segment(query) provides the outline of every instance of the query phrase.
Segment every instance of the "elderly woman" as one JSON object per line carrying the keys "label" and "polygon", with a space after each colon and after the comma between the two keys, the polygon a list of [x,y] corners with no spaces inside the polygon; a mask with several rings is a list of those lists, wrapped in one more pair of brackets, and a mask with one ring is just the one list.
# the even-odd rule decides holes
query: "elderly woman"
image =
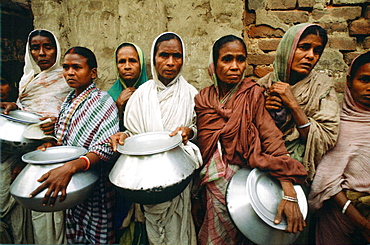
{"label": "elderly woman", "polygon": [[[184,145],[182,146],[186,152],[190,154],[193,158],[197,169],[202,163],[198,147],[188,140],[196,136],[197,131],[195,126],[196,118],[194,107],[194,97],[198,92],[193,86],[189,84],[181,74],[183,67],[185,56],[185,46],[181,38],[177,34],[169,32],[161,34],[154,40],[151,51],[151,66],[153,78],[138,88],[128,102],[125,113],[124,122],[127,131],[112,136],[111,141],[113,148],[116,149],[118,143],[123,144],[125,139],[130,135],[149,132],[170,131],[172,136],[181,131]],[[150,244],[196,244],[196,238],[195,229],[191,213],[191,206],[190,193],[191,185],[189,185],[181,194],[169,201],[154,205],[144,205],[145,226]]]}
{"label": "elderly woman", "polygon": [[309,204],[312,209],[317,211],[316,244],[370,244],[370,144],[369,140],[370,132],[370,51],[359,56],[352,62],[347,79],[347,83],[344,100],[342,108],[338,142],[335,147],[324,156],[317,169],[317,173],[313,182],[309,198]]}
{"label": "elderly woman", "polygon": [[198,239],[200,244],[239,244],[244,242],[245,238],[235,227],[229,216],[226,205],[225,196],[228,182],[237,170],[244,167],[253,168],[260,168],[279,180],[283,189],[285,198],[280,202],[279,210],[275,219],[275,223],[281,223],[283,212],[287,217],[288,222],[287,231],[295,233],[304,229],[305,222],[299,209],[293,184],[302,184],[307,174],[302,165],[297,161],[289,157],[282,138],[282,134],[264,107],[264,100],[263,89],[250,79],[244,78],[247,52],[245,44],[242,39],[232,35],[228,35],[217,40],[213,46],[209,71],[212,80],[214,84],[201,90],[195,98],[196,106],[198,133],[198,144],[201,150],[205,165],[201,172],[201,182],[206,188],[206,212],[204,221],[201,227]]}
{"label": "elderly woman", "polygon": [[92,51],[83,47],[73,47],[66,52],[63,63],[63,74],[68,85],[73,89],[62,105],[61,110],[55,128],[55,134],[58,141],[45,143],[38,148],[42,150],[55,144],[62,145],[85,147],[88,151],[87,155],[71,161],[59,167],[52,170],[40,177],[39,181],[43,183],[29,195],[32,197],[47,188],[43,201],[43,205],[54,205],[57,197],[60,192],[60,202],[66,198],[66,189],[74,173],[86,170],[93,166],[100,169],[100,177],[93,194],[82,203],[70,209],[66,209],[67,242],[71,244],[83,243],[106,244],[114,242],[114,235],[112,225],[113,191],[108,179],[108,175],[111,166],[107,162],[113,157],[113,152],[109,146],[109,136],[119,131],[117,111],[117,107],[111,97],[105,92],[98,89],[93,81],[97,76],[97,61]]}
{"label": "elderly woman", "polygon": [[[61,52],[59,43],[54,34],[46,30],[33,30],[29,35],[26,47],[24,73],[19,83],[19,95],[17,103],[9,102],[0,102],[0,106],[4,109],[4,114],[11,110],[19,109],[39,114],[43,116],[42,120],[50,117],[52,122],[41,125],[41,129],[48,134],[53,133],[54,124],[62,103],[71,89],[66,83],[62,73],[62,69],[60,65]],[[12,176],[16,175],[24,165],[20,158],[21,156],[12,152],[2,152],[1,169],[1,201],[2,205],[1,210],[1,222],[5,222],[9,224],[12,235],[12,242],[8,241],[2,241],[2,243],[11,243],[22,244],[26,243],[47,244],[60,244],[65,242],[65,237],[64,216],[63,212],[44,213],[40,212],[32,211],[32,225],[29,224],[30,215],[28,210],[16,203],[14,199],[10,196],[9,189],[12,180]],[[46,232],[51,229],[55,232]]]}
{"label": "elderly woman", "polygon": [[[123,113],[128,100],[137,88],[148,80],[146,70],[144,55],[143,51],[137,45],[128,42],[124,42],[118,46],[114,54],[115,58],[115,64],[116,70],[118,77],[116,81],[113,85],[108,91],[116,103],[119,112],[118,114],[121,123],[123,120]],[[124,130],[123,124],[120,123],[121,130]]]}
{"label": "elderly woman", "polygon": [[283,137],[286,146],[291,156],[302,163],[308,172],[308,183],[311,182],[314,176],[316,166],[327,151],[333,147],[337,139],[339,118],[339,106],[333,84],[333,80],[323,73],[318,73],[313,69],[319,60],[322,54],[327,41],[326,31],[317,25],[305,23],[291,27],[284,35],[278,46],[274,63],[274,71],[259,80],[258,83],[267,90],[266,108],[270,113],[278,126],[284,135]]}

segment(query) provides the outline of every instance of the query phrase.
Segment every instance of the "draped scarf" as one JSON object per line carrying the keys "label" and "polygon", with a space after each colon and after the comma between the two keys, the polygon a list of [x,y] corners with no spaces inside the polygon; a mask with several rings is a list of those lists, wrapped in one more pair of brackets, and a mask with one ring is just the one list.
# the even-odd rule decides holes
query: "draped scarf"
{"label": "draped scarf", "polygon": [[[22,77],[19,84],[19,97],[17,101],[17,104],[20,109],[25,110],[45,116],[57,116],[60,110],[60,106],[71,89],[67,84],[63,76],[60,64],[61,53],[60,45],[57,38],[49,31],[53,35],[56,45],[56,61],[53,66],[43,71],[42,72],[34,60],[31,54],[30,47],[30,43],[27,42],[26,47],[25,60],[25,64]],[[34,30],[29,35],[29,36],[34,32],[40,30]]]}
{"label": "draped scarf", "polygon": [[[311,124],[306,142],[302,141],[294,120],[290,111],[284,108],[280,111],[269,112],[284,135],[284,140],[291,157],[303,163],[308,174],[308,181],[311,182],[315,174],[316,167],[325,153],[334,146],[338,135],[339,115],[339,105],[334,87],[334,80],[323,73],[312,70],[305,78],[293,85],[291,85],[291,89],[297,101],[308,118]],[[289,83],[291,66],[296,48],[302,34],[307,28],[314,24],[303,23],[292,27],[285,33],[277,48],[276,55],[273,65],[275,70],[264,77],[258,80],[258,84],[267,90],[270,88],[273,83],[279,81]]]}
{"label": "draped scarf", "polygon": [[[114,53],[114,58],[115,68],[117,76],[117,80],[116,81],[108,91],[108,92],[112,97],[114,101],[116,101],[123,90],[127,88],[127,86],[125,82],[119,75],[118,69],[117,66],[117,57],[118,47],[117,48]],[[136,50],[138,55],[141,68],[140,74],[137,80],[134,84],[134,86],[136,89],[141,85],[147,81],[148,79],[146,71],[145,61],[144,54],[141,48],[135,44],[129,42],[125,42],[118,46],[122,46],[121,45],[123,44],[129,44],[133,45]]]}

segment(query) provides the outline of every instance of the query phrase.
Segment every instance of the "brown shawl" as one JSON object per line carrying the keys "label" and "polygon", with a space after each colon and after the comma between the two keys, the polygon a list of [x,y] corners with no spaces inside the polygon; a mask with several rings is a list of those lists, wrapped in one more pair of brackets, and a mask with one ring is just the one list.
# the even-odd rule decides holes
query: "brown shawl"
{"label": "brown shawl", "polygon": [[272,176],[284,181],[291,181],[294,183],[303,183],[307,174],[302,164],[295,160],[289,157],[282,138],[282,134],[264,107],[264,100],[263,89],[250,79],[244,79],[239,86],[238,90],[229,101],[225,104],[219,102],[216,89],[214,85],[202,89],[196,97],[196,106],[198,133],[198,145],[202,153],[203,158],[205,165],[209,164],[211,158],[217,147],[217,142],[220,141],[223,149],[223,153],[224,161],[230,164],[236,164],[242,167],[249,166],[253,168],[257,167],[263,170],[268,170]]}

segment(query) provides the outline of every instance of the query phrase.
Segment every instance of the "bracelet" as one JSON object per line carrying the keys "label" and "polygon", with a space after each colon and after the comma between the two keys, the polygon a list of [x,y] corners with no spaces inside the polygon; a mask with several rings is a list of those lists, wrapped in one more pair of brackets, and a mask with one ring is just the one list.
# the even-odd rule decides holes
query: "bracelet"
{"label": "bracelet", "polygon": [[282,199],[285,200],[292,202],[294,202],[298,203],[298,199],[290,196],[283,196]]}
{"label": "bracelet", "polygon": [[310,120],[308,123],[298,126],[295,126],[299,129],[302,129],[307,127],[311,125],[311,124]]}
{"label": "bracelet", "polygon": [[86,156],[80,156],[79,159],[83,159],[86,163],[86,168],[82,171],[85,171],[89,169],[91,164],[90,159]]}
{"label": "bracelet", "polygon": [[347,201],[344,205],[342,211],[342,212],[344,215],[348,207],[351,202],[351,200],[347,200]]}

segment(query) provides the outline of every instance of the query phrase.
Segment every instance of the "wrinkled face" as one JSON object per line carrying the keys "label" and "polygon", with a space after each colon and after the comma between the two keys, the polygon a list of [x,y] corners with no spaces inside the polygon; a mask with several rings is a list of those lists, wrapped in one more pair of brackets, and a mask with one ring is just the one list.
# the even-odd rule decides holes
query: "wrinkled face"
{"label": "wrinkled face", "polygon": [[95,68],[90,69],[87,63],[87,58],[84,57],[78,54],[68,54],[64,56],[64,61],[62,65],[63,69],[63,75],[66,80],[67,84],[72,88],[74,88],[77,94],[81,93],[83,91],[92,83],[92,79],[96,78],[97,73],[97,69]]}
{"label": "wrinkled face", "polygon": [[246,51],[243,45],[238,41],[233,41],[224,44],[219,51],[219,55],[215,69],[216,74],[219,80],[225,83],[230,84],[234,84],[239,82],[242,78],[244,72],[246,68]]}
{"label": "wrinkled face", "polygon": [[11,90],[11,88],[9,84],[0,84],[0,101],[4,101],[9,98]]}
{"label": "wrinkled face", "polygon": [[323,44],[323,40],[319,35],[309,34],[298,43],[293,59],[291,67],[292,71],[297,73],[302,76],[308,75],[314,67],[318,61],[322,53],[324,48]]}
{"label": "wrinkled face", "polygon": [[370,63],[365,63],[367,64],[362,65],[357,71],[354,77],[347,77],[350,91],[353,98],[360,106],[368,110],[370,110]]}
{"label": "wrinkled face", "polygon": [[176,78],[180,71],[183,63],[183,56],[182,47],[180,41],[176,39],[169,39],[171,40],[163,41],[158,44],[158,49],[155,55],[155,68],[158,74],[158,78],[164,85],[168,85],[174,78]]}
{"label": "wrinkled face", "polygon": [[34,60],[39,67],[40,67],[41,71],[45,70],[49,68],[55,64],[56,60],[57,51],[50,38],[38,35],[39,36],[34,36],[31,40],[30,44],[30,48],[31,54]]}
{"label": "wrinkled face", "polygon": [[135,48],[131,46],[125,46],[121,48],[120,48],[117,53],[117,67],[119,75],[123,81],[125,81],[129,87],[133,86],[135,82],[136,82],[140,75],[141,70],[140,61],[137,52]]}

